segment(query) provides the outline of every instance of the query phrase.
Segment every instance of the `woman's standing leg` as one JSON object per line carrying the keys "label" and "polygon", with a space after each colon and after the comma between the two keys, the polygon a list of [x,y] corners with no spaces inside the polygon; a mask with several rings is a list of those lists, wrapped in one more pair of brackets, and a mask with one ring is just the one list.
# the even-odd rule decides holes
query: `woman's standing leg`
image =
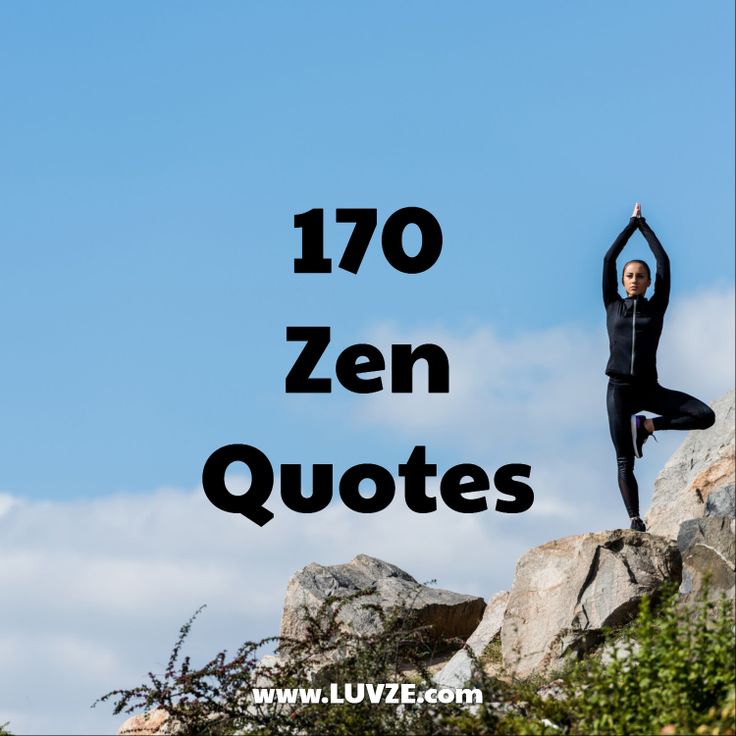
{"label": "woman's standing leg", "polygon": [[631,431],[631,416],[639,410],[637,391],[633,385],[609,381],[607,393],[607,407],[611,437],[615,448],[618,473],[618,484],[625,506],[630,518],[639,518],[639,501],[638,486],[634,473],[634,452]]}

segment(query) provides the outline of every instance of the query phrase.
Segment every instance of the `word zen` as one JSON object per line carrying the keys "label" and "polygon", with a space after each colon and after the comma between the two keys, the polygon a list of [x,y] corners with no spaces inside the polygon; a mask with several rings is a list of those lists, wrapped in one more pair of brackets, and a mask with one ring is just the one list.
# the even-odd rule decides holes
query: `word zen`
{"label": "word zen", "polygon": [[[391,345],[391,393],[411,393],[413,389],[413,366],[419,360],[425,360],[427,365],[429,393],[449,393],[449,362],[446,354],[442,348],[432,343],[425,343],[414,348],[409,344]],[[330,328],[326,326],[304,326],[300,327],[286,327],[286,341],[302,341],[306,343],[285,379],[285,393],[331,393],[331,378],[311,376],[330,342]],[[363,377],[359,374],[384,370],[387,366],[384,357],[379,348],[367,343],[359,343],[345,348],[337,358],[335,368],[336,377],[343,387],[352,392],[364,394],[383,391],[383,384],[381,376]]]}

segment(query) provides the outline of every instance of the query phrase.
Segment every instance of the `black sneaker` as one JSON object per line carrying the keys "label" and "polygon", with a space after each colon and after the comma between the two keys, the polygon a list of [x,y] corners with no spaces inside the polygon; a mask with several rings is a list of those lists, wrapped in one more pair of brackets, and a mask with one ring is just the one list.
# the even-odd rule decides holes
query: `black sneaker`
{"label": "black sneaker", "polygon": [[644,415],[636,415],[631,417],[631,429],[635,458],[641,458],[643,445],[652,434],[645,429],[644,422],[646,418]]}
{"label": "black sneaker", "polygon": [[636,516],[631,518],[631,522],[630,529],[639,532],[646,532],[646,527],[644,523],[640,517]]}

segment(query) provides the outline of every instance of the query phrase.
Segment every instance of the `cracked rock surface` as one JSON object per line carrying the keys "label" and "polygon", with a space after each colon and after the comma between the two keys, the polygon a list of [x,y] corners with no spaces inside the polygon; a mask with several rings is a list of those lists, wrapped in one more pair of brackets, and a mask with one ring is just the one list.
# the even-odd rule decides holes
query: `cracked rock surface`
{"label": "cracked rock surface", "polygon": [[[652,533],[676,540],[681,522],[709,514],[728,514],[733,507],[728,508],[729,499],[733,497],[733,486],[736,469],[735,458],[735,427],[734,390],[732,389],[711,405],[716,417],[716,423],[707,430],[691,431],[667,462],[656,478],[650,508],[646,516],[647,529]],[[713,500],[708,509],[708,500],[712,496]],[[712,507],[724,506],[714,511]]]}
{"label": "cracked rock surface", "polygon": [[518,677],[558,671],[568,657],[581,655],[601,641],[601,628],[626,623],[636,615],[642,595],[654,593],[665,581],[681,581],[681,561],[676,543],[669,539],[627,530],[613,530],[568,537],[552,541],[528,551],[518,562],[501,630],[503,662],[506,671]]}

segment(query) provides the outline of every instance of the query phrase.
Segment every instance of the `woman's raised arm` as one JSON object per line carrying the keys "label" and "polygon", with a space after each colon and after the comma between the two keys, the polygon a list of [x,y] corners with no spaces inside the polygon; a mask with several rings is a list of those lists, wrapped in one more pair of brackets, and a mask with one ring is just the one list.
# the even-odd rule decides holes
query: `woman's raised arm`
{"label": "woman's raised arm", "polygon": [[620,298],[618,291],[618,279],[616,267],[616,260],[631,236],[636,229],[640,218],[638,213],[640,212],[639,203],[636,203],[633,214],[628,224],[617,237],[607,252],[604,257],[602,287],[603,285],[603,300],[606,307],[612,302]]}
{"label": "woman's raised arm", "polygon": [[640,216],[637,221],[639,227],[655,257],[656,261],[656,277],[654,287],[654,293],[650,301],[656,305],[658,309],[664,312],[668,306],[670,291],[670,265],[669,258],[662,245],[653,231],[644,218]]}

